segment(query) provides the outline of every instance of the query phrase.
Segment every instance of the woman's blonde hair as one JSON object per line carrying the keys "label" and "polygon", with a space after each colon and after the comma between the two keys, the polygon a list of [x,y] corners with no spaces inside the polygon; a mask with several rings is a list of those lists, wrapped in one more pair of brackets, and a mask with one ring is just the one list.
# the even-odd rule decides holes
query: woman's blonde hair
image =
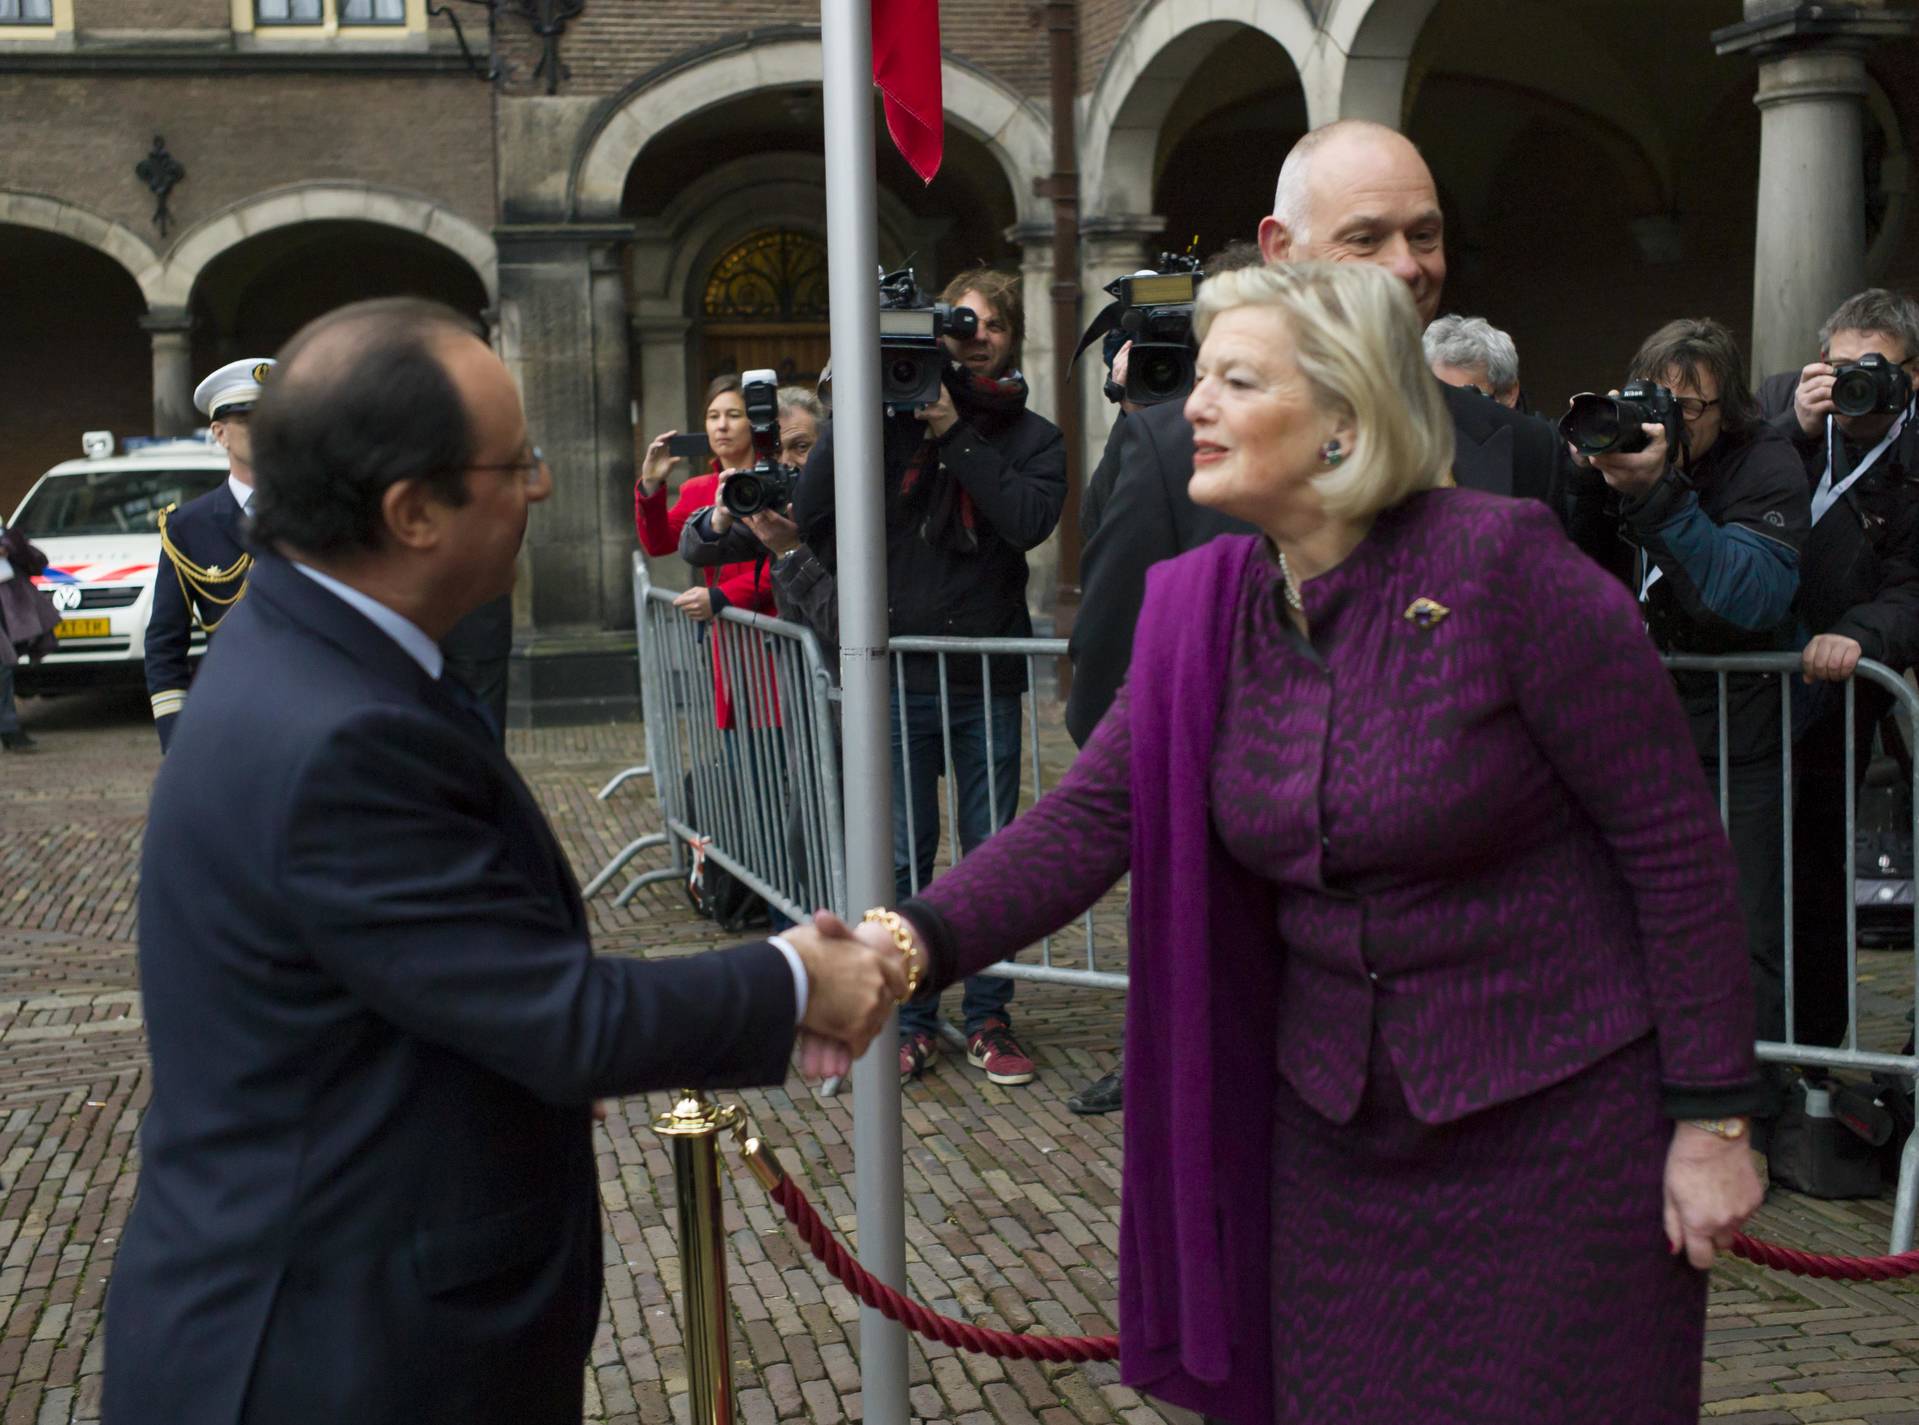
{"label": "woman's blonde hair", "polygon": [[1363,520],[1417,492],[1445,484],[1454,454],[1454,427],[1438,383],[1424,360],[1419,316],[1407,285],[1385,269],[1366,263],[1300,262],[1225,271],[1203,283],[1196,300],[1194,329],[1201,341],[1221,312],[1246,307],[1269,307],[1284,315],[1295,344],[1297,363],[1322,410],[1350,417],[1357,434],[1343,462],[1315,473],[1313,481],[1328,515]]}

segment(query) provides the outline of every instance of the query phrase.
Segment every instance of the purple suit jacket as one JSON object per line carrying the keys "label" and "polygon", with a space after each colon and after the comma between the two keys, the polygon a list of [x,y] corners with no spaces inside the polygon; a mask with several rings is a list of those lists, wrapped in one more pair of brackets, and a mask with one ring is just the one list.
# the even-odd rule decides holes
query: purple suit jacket
{"label": "purple suit jacket", "polygon": [[[1226,537],[1153,570],[1126,692],[1060,787],[911,904],[946,971],[965,973],[1013,952],[1090,904],[1128,863],[1133,869],[1120,1299],[1123,1372],[1130,1385],[1231,1420],[1270,1419],[1269,1164],[1275,1066],[1304,1100],[1336,1123],[1356,1111],[1375,1032],[1384,1040],[1413,1113],[1441,1123],[1565,1080],[1649,1031],[1657,1036],[1662,1076],[1674,1097],[1738,1090],[1753,1076],[1752,1009],[1732,860],[1674,693],[1625,590],[1574,550],[1543,507],[1462,490],[1421,494],[1386,512],[1346,562],[1304,586],[1314,652],[1285,660],[1261,715],[1276,724],[1278,754],[1259,776],[1215,760],[1222,721],[1246,713],[1224,704],[1251,597],[1271,594],[1259,539]],[[1366,829],[1359,876],[1327,878],[1329,838],[1302,834],[1256,874],[1225,849],[1217,826],[1226,802],[1326,803],[1325,823]],[[1423,596],[1450,610],[1425,628],[1404,615]]]}

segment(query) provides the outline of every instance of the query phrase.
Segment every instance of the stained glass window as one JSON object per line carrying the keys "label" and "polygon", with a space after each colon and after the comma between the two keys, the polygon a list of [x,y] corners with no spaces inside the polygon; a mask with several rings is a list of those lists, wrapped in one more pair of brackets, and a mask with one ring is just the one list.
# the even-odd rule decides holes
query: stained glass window
{"label": "stained glass window", "polygon": [[812,235],[785,230],[765,230],[749,236],[724,255],[716,265],[705,289],[703,311],[709,321],[814,322],[828,319],[828,281],[826,248],[822,241]]}

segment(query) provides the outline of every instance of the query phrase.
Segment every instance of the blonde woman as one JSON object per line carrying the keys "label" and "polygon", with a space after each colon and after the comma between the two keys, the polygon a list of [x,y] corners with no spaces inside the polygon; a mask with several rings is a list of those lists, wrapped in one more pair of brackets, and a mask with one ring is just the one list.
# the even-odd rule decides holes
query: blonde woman
{"label": "blonde woman", "polygon": [[1222,274],[1199,297],[1192,496],[1263,531],[1219,540],[1153,570],[1127,685],[1059,789],[899,909],[935,990],[1066,923],[1132,869],[1120,1307],[1125,1380],[1172,1401],[1233,1422],[1695,1422],[1708,1264],[1761,1197],[1738,1117],[1757,1102],[1750,995],[1731,858],[1677,702],[1625,590],[1574,550],[1544,506],[1445,486],[1454,436],[1404,282],[1368,264],[1303,264]]}

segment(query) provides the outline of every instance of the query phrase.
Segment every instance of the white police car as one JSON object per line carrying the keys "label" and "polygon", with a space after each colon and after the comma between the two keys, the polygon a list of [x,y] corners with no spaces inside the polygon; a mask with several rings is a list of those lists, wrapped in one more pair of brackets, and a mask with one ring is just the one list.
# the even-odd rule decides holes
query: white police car
{"label": "white police car", "polygon": [[[53,693],[107,683],[142,684],[145,635],[161,556],[158,514],[216,488],[228,477],[227,453],[206,439],[129,438],[118,456],[110,432],[88,432],[83,438],[85,458],[57,464],[36,482],[10,519],[49,559],[48,569],[33,581],[49,594],[61,616],[55,653],[16,669],[18,691],[24,695]],[[191,657],[205,652],[204,633],[194,630]]]}

